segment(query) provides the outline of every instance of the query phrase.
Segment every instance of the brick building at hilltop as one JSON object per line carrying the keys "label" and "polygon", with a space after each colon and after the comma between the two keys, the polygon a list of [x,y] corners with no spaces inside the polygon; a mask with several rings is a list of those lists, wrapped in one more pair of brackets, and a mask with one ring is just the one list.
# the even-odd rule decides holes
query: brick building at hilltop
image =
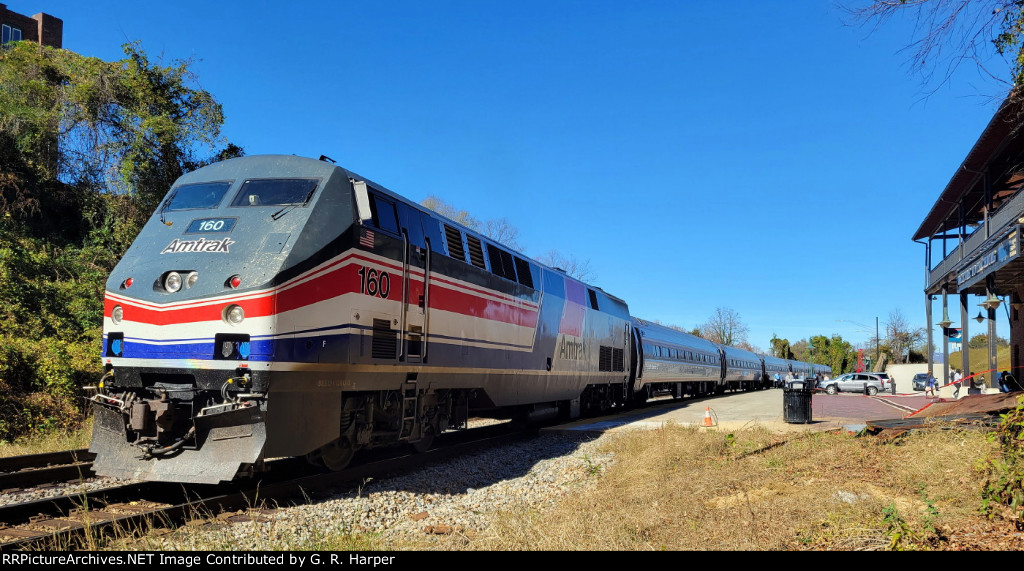
{"label": "brick building at hilltop", "polygon": [[44,13],[38,13],[30,17],[8,10],[6,4],[0,3],[0,45],[13,41],[30,41],[57,48],[62,48],[63,20]]}

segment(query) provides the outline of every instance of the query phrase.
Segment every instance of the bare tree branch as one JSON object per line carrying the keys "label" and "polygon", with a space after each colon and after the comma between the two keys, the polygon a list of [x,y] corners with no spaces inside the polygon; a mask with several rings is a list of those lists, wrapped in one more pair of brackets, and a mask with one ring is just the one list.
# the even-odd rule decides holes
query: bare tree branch
{"label": "bare tree branch", "polygon": [[746,343],[749,328],[743,323],[739,314],[733,309],[718,307],[708,321],[699,326],[702,337],[714,342],[730,346],[737,346],[741,343]]}
{"label": "bare tree branch", "polygon": [[[1020,86],[1024,77],[1024,46],[1021,42],[1024,3],[1020,0],[872,0],[852,7],[845,5],[841,7],[856,21],[872,26],[872,32],[896,17],[905,15],[914,22],[913,38],[903,51],[910,53],[909,60],[911,72],[921,75],[923,84],[933,84],[932,93],[948,83],[964,63],[973,63],[980,74],[996,82],[1005,92],[991,95],[1002,100],[1013,87]],[[993,72],[991,62],[1000,60],[1010,69],[1010,78],[1004,73]]]}
{"label": "bare tree branch", "polygon": [[571,254],[567,256],[562,254],[556,250],[552,249],[537,258],[538,261],[553,268],[558,268],[564,271],[568,275],[581,281],[591,283],[597,279],[596,273],[591,269],[589,260],[580,260]]}

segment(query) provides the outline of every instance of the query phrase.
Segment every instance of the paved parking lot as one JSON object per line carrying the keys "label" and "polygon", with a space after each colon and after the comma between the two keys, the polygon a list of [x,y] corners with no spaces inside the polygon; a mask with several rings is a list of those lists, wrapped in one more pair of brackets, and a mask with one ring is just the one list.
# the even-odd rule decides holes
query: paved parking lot
{"label": "paved parking lot", "polygon": [[687,399],[682,401],[667,401],[644,409],[593,419],[586,419],[551,429],[558,430],[601,432],[627,429],[660,427],[669,422],[683,425],[704,427],[706,416],[710,416],[714,427],[730,430],[759,425],[778,431],[787,432],[809,430],[824,430],[841,428],[858,429],[870,420],[899,419],[926,406],[931,400],[921,393],[901,394],[880,394],[872,397],[860,394],[844,393],[833,395],[815,393],[811,400],[811,423],[787,423],[783,416],[783,389],[772,389],[711,397]]}

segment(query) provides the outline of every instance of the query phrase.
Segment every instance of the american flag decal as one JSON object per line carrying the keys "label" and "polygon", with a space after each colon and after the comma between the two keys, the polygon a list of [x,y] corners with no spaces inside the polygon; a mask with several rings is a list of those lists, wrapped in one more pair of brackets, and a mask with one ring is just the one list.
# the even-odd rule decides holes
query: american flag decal
{"label": "american flag decal", "polygon": [[374,244],[374,232],[369,230],[363,230],[361,237],[359,241],[362,246],[369,248],[373,248]]}

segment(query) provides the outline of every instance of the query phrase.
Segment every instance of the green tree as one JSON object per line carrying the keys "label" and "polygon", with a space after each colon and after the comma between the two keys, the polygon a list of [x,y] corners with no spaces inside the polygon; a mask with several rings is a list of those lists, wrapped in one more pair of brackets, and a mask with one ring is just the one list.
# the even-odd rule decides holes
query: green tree
{"label": "green tree", "polygon": [[208,162],[242,154],[241,148],[223,142],[219,132],[223,119],[221,107],[208,92],[196,87],[187,61],[165,66],[152,63],[137,43],[124,45],[125,58],[113,63],[23,41],[0,49],[0,440],[34,428],[70,423],[76,413],[78,387],[99,377],[104,279],[177,176]]}
{"label": "green tree", "polygon": [[856,351],[853,346],[837,334],[830,337],[823,335],[812,336],[810,340],[810,355],[814,363],[823,364],[831,367],[834,375],[852,371],[855,367],[856,361]]}
{"label": "green tree", "polygon": [[[988,338],[987,334],[979,334],[971,337],[968,343],[968,347],[971,349],[979,349],[988,347]],[[1009,346],[1009,340],[997,336],[996,341],[997,346]]]}
{"label": "green tree", "polygon": [[0,131],[8,135],[38,181],[56,181],[135,196],[147,216],[176,178],[216,157],[240,154],[240,148],[230,145],[218,150],[223,113],[220,104],[207,92],[191,85],[195,79],[186,61],[177,61],[168,67],[152,63],[137,42],[123,45],[125,59],[109,62],[68,51],[21,42],[0,52]]}
{"label": "green tree", "polygon": [[771,349],[771,355],[777,357],[784,359],[794,359],[789,340],[787,339],[780,339],[774,333],[770,341]]}

